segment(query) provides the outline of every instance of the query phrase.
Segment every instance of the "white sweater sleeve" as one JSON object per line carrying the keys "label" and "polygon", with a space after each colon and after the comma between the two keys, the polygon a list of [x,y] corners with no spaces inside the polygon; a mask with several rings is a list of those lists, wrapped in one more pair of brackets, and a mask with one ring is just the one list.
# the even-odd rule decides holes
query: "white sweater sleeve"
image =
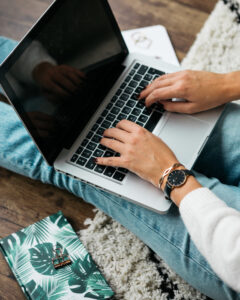
{"label": "white sweater sleeve", "polygon": [[208,262],[217,275],[228,285],[237,292],[240,292],[240,212],[227,206],[224,202],[217,197],[207,188],[200,188],[189,193],[182,201],[180,205],[180,212],[183,220],[189,232],[192,239],[199,250]]}

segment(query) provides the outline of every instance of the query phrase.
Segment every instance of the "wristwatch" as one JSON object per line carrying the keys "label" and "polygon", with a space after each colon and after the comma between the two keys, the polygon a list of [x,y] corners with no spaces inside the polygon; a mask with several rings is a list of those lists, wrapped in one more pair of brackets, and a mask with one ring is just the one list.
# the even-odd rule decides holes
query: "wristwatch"
{"label": "wristwatch", "polygon": [[180,187],[184,185],[186,181],[189,176],[194,176],[194,174],[192,171],[185,169],[181,170],[174,170],[169,173],[168,177],[164,190],[165,197],[167,200],[171,200],[170,195],[173,189],[177,187]]}

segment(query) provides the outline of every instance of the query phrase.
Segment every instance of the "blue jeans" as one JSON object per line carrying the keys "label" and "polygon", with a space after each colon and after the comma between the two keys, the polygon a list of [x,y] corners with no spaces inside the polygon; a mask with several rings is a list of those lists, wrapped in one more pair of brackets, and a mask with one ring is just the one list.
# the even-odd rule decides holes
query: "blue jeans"
{"label": "blue jeans", "polygon": [[[162,258],[177,273],[190,284],[203,293],[216,300],[235,299],[240,299],[240,295],[236,293],[220,280],[200,253],[192,241],[182,221],[177,208],[173,205],[167,215],[161,215],[107,193],[59,173],[55,171],[52,167],[48,166],[32,141],[27,132],[12,108],[8,105],[0,102],[0,166],[23,175],[67,190],[89,202],[122,224],[137,236]],[[240,150],[240,136],[239,132],[240,116],[240,106],[231,103],[225,110],[194,168],[197,178],[202,185],[208,187],[231,207],[240,210]],[[17,43],[0,37],[0,63]]]}

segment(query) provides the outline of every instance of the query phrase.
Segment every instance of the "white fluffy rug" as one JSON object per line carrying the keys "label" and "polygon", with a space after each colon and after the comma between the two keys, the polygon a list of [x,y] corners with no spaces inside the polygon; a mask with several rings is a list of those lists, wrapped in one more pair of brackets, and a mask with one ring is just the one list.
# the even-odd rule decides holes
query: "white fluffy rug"
{"label": "white fluffy rug", "polygon": [[[94,220],[87,220],[88,228],[80,232],[80,238],[100,268],[116,294],[116,299],[131,300],[137,299],[146,300],[154,300],[177,299],[191,300],[206,299],[206,297],[198,292],[187,284],[168,267],[160,258],[156,260],[150,249],[146,246],[134,235],[119,224],[101,212],[97,212]],[[239,53],[240,45],[240,23],[239,6],[240,0],[236,1],[228,0],[220,0],[211,14],[182,64],[184,68],[213,71],[218,72],[226,72],[240,69],[240,57]]]}

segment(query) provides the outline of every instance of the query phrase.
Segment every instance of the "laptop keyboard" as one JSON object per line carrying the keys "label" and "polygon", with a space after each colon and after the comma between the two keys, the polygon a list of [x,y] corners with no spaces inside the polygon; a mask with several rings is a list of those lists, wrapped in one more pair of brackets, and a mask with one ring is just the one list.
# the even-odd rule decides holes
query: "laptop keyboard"
{"label": "laptop keyboard", "polygon": [[116,127],[118,122],[124,119],[130,120],[152,132],[165,111],[160,105],[155,104],[150,108],[146,108],[143,101],[139,101],[138,98],[139,93],[152,81],[165,73],[136,62],[132,68],[126,76],[123,82],[96,122],[86,136],[77,150],[70,160],[74,164],[97,173],[118,182],[122,182],[129,170],[123,168],[107,167],[95,164],[95,157],[105,157],[120,156],[120,154],[113,151],[100,144],[99,143],[105,130],[112,127]]}

